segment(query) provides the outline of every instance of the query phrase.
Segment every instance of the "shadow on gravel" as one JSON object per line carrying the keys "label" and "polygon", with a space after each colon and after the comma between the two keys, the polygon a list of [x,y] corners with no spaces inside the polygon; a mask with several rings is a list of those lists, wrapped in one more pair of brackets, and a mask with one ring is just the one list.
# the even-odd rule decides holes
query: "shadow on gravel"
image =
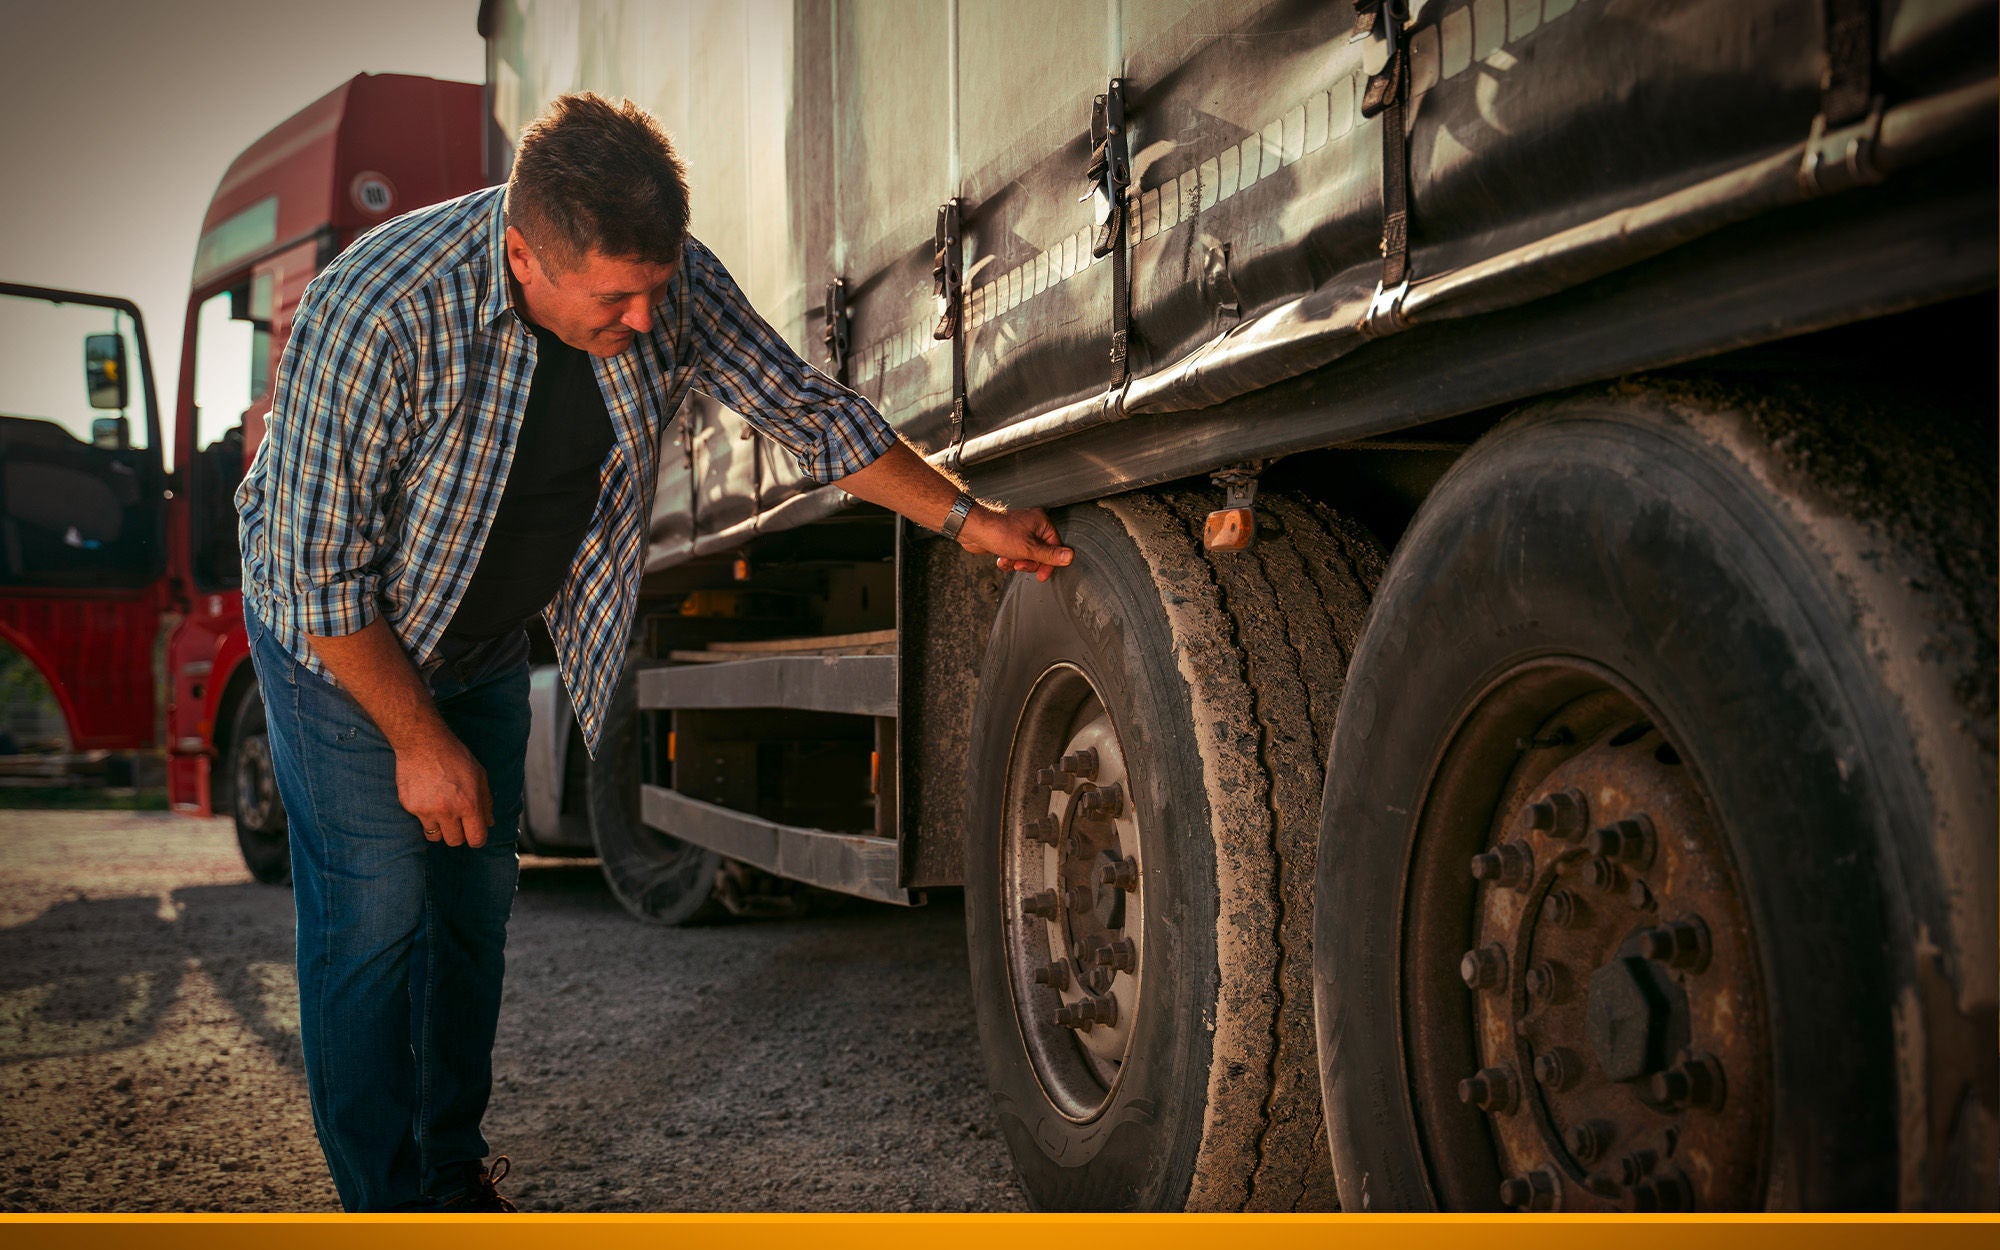
{"label": "shadow on gravel", "polygon": [[0,1065],[42,1058],[96,1054],[132,1046],[152,1036],[177,993],[185,962],[173,939],[173,924],[162,917],[158,898],[126,897],[101,900],[77,899],[56,904],[28,922],[0,930]]}
{"label": "shadow on gravel", "polygon": [[602,885],[580,872],[524,878],[509,946],[508,995],[495,1054],[496,1090],[485,1134],[511,1157],[517,1179],[510,1194],[535,1211],[991,1210],[1023,1207],[1004,1148],[992,1129],[966,983],[962,903],[958,890],[933,891],[930,907],[911,910],[814,892],[804,915],[659,928],[627,917]]}
{"label": "shadow on gravel", "polygon": [[[295,917],[290,890],[251,883],[187,888],[173,894],[181,912],[173,936],[201,965],[244,1024],[284,1068],[301,1070],[295,961]],[[563,924],[581,921],[619,923],[627,919],[606,886],[594,861],[578,864],[540,859],[522,865],[514,911],[517,924],[525,914]]]}
{"label": "shadow on gravel", "polygon": [[[0,1065],[49,1058],[98,1054],[140,1045],[155,1036],[192,963],[198,963],[251,1034],[286,1068],[300,1068],[296,991],[294,914],[289,890],[245,882],[174,890],[166,919],[158,897],[81,898],[58,903],[28,922],[0,930]],[[616,923],[623,915],[594,864],[537,864],[523,868],[516,911],[565,920],[597,918]]]}
{"label": "shadow on gravel", "polygon": [[[80,898],[59,903],[28,922],[0,930],[0,1064],[52,1057],[96,1054],[138,1045],[155,1035],[192,962],[198,964],[253,1035],[286,1067],[299,1067],[293,909],[289,890],[245,882],[176,889],[166,909],[156,897]],[[515,908],[516,923],[585,923],[592,928],[629,926],[634,943],[660,940],[661,932],[625,916],[594,864],[539,860],[523,866]],[[823,945],[828,923],[838,931],[890,923],[901,911],[815,891],[803,916],[780,920],[750,920],[724,916],[682,932],[742,929],[758,934],[750,948],[802,938],[810,946]]]}
{"label": "shadow on gravel", "polygon": [[295,951],[295,916],[289,889],[244,882],[225,885],[189,887],[173,892],[180,912],[175,935],[186,954],[196,960],[248,1031],[286,1069],[303,1070],[299,1046]]}
{"label": "shadow on gravel", "polygon": [[0,930],[0,1063],[102,1053],[143,1044],[157,1033],[163,1016],[179,997],[182,978],[198,963],[253,1034],[285,1064],[298,1066],[296,989],[293,973],[293,916],[289,892],[248,883],[174,890],[166,920],[159,898],[74,899],[56,905],[29,922]]}

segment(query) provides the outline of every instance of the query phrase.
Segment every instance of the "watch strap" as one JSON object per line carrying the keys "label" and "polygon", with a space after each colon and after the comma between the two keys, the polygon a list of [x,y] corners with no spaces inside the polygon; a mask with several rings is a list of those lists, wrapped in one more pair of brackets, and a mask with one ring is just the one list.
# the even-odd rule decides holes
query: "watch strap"
{"label": "watch strap", "polygon": [[956,540],[976,502],[971,493],[967,491],[961,491],[940,526],[938,532],[947,539]]}

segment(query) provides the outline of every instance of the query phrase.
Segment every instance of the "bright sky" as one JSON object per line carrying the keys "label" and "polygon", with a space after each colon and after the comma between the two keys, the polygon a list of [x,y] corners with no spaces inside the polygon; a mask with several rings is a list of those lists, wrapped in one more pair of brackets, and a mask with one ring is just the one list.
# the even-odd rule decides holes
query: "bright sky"
{"label": "bright sky", "polygon": [[[270,127],[358,72],[401,72],[478,82],[484,77],[484,49],[476,30],[477,0],[0,0],[0,198],[5,214],[0,236],[0,280],[126,296],[139,304],[151,343],[164,429],[171,427],[187,289],[202,214],[229,161]],[[0,371],[55,370],[65,394],[82,395],[81,342],[50,355],[17,339],[0,340]]]}

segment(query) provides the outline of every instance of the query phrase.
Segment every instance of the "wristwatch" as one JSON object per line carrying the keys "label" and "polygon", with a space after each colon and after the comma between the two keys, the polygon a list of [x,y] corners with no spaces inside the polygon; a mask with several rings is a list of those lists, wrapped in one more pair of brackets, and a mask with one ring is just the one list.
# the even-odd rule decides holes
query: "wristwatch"
{"label": "wristwatch", "polygon": [[976,502],[970,491],[961,491],[940,526],[938,532],[947,539],[956,540]]}

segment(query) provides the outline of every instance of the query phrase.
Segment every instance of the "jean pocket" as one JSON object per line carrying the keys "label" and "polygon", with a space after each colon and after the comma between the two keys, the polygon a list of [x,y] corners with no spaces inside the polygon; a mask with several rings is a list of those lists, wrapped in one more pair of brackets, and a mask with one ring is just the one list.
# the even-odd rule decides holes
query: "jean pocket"
{"label": "jean pocket", "polygon": [[330,680],[312,672],[294,661],[287,667],[296,690],[300,715],[317,723],[317,735],[331,744],[345,746],[360,738],[373,738],[386,742],[372,719],[353,695]]}

